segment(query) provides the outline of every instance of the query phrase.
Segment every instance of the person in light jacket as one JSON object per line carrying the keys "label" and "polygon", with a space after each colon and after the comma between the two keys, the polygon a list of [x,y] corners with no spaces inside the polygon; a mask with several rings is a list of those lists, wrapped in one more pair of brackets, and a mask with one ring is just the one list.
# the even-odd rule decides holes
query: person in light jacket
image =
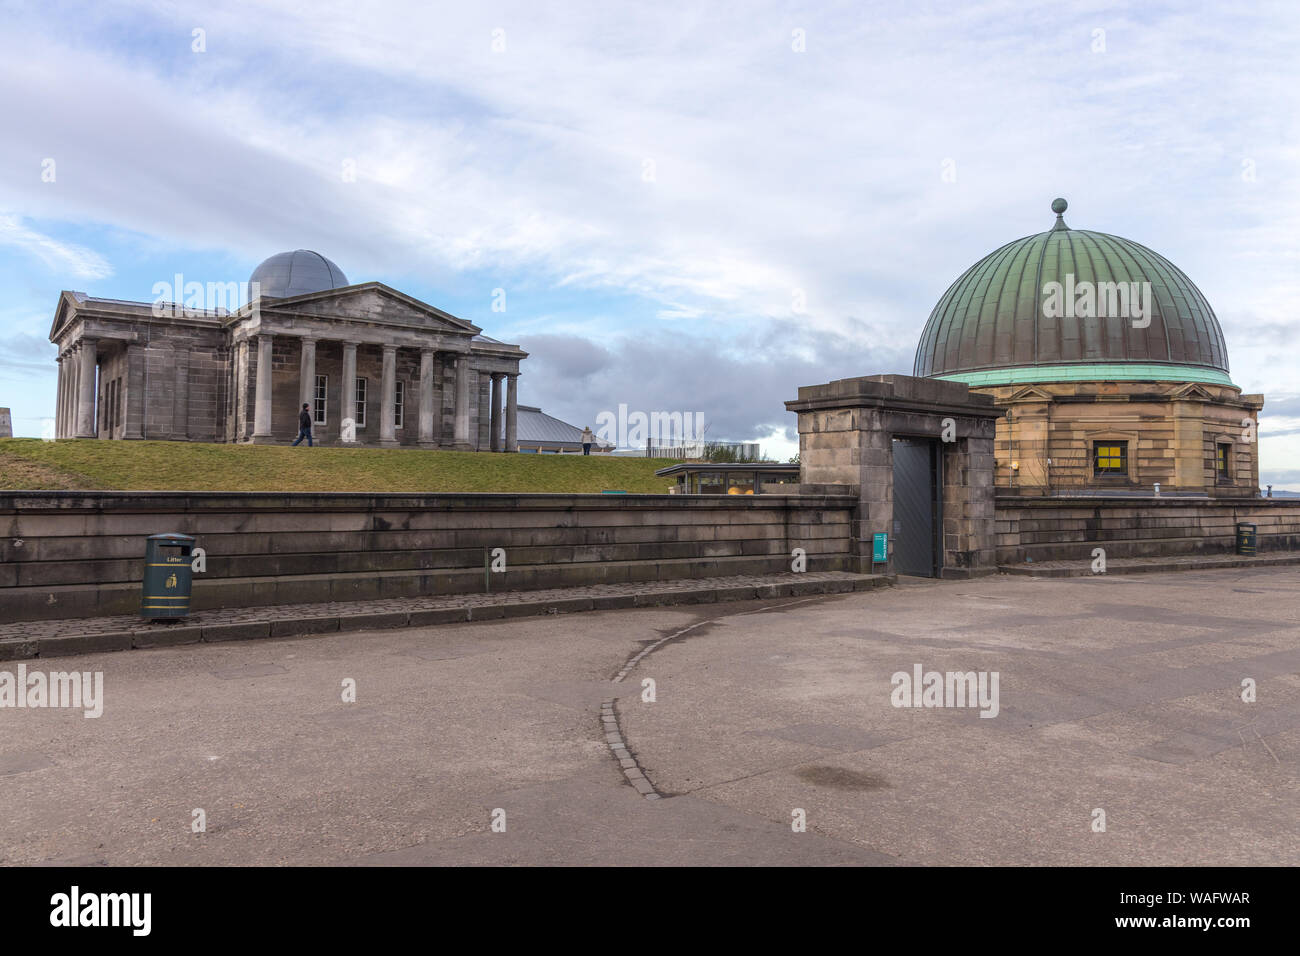
{"label": "person in light jacket", "polygon": [[584,455],[589,455],[592,444],[594,440],[594,436],[592,431],[589,426],[583,429],[581,439]]}

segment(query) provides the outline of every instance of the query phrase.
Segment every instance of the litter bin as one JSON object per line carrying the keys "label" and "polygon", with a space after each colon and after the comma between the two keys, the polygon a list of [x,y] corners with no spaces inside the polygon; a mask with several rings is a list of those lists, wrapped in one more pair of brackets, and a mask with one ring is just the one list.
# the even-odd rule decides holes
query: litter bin
{"label": "litter bin", "polygon": [[141,617],[159,619],[183,618],[189,613],[192,577],[191,569],[192,553],[195,538],[176,533],[150,535],[146,540],[146,553],[142,592]]}
{"label": "litter bin", "polygon": [[1241,522],[1236,524],[1236,553],[1240,555],[1255,555],[1257,551],[1257,524]]}

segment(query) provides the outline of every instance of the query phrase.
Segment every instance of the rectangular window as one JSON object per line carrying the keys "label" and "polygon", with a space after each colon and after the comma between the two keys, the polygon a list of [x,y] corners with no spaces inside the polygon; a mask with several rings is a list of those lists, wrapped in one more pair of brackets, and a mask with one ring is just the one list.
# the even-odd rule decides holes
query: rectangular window
{"label": "rectangular window", "polygon": [[760,480],[760,493],[787,494],[792,493],[793,487],[800,483],[799,476],[763,476]]}
{"label": "rectangular window", "polygon": [[328,379],[327,375],[315,375],[315,381],[313,409],[314,415],[314,424],[322,426],[327,425],[326,412],[326,398]]}
{"label": "rectangular window", "polygon": [[123,396],[122,379],[120,376],[115,382],[115,408],[114,423],[115,427],[123,421]]}
{"label": "rectangular window", "polygon": [[366,424],[367,379],[358,377],[355,383],[356,390],[355,397],[355,426],[359,429],[364,428]]}
{"label": "rectangular window", "polygon": [[1230,459],[1232,446],[1228,443],[1218,443],[1216,447],[1216,471],[1218,478],[1227,480],[1231,477],[1230,470]]}
{"label": "rectangular window", "polygon": [[754,473],[738,472],[728,472],[726,476],[727,495],[753,495],[755,488],[755,477]]}
{"label": "rectangular window", "polygon": [[722,472],[699,472],[696,477],[698,494],[724,494],[726,490]]}
{"label": "rectangular window", "polygon": [[395,384],[395,395],[394,424],[396,428],[403,428],[404,397],[404,381],[397,381]]}
{"label": "rectangular window", "polygon": [[1127,475],[1127,442],[1121,441],[1094,442],[1094,474],[1099,475]]}

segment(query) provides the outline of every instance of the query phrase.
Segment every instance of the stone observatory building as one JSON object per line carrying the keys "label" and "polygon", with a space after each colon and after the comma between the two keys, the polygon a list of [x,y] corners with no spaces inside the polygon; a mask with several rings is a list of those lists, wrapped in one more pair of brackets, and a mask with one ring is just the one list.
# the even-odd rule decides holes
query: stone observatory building
{"label": "stone observatory building", "polygon": [[306,402],[313,416],[315,440],[326,444],[516,451],[518,376],[525,351],[482,335],[480,327],[378,282],[351,284],[336,264],[316,252],[301,249],[272,256],[256,267],[248,282],[248,302],[230,310],[95,298],[72,290],[61,293],[49,338],[59,349],[56,437],[270,443],[291,441],[297,435],[299,411]]}
{"label": "stone observatory building", "polygon": [[916,351],[914,375],[963,382],[974,392],[989,394],[1006,414],[996,423],[994,484],[999,494],[1043,495],[1117,493],[1167,495],[1252,498],[1258,494],[1257,418],[1264,396],[1243,393],[1231,382],[1225,338],[1208,300],[1184,273],[1161,255],[1129,239],[1070,227],[1064,222],[1065,199],[1051,203],[1057,219],[1050,230],[1005,244],[974,264],[951,285],[930,314]]}

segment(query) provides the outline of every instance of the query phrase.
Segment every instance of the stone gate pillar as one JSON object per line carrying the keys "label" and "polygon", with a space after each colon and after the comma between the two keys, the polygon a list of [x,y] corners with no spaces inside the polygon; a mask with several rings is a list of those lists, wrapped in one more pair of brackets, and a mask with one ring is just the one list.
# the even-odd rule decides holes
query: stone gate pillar
{"label": "stone gate pillar", "polygon": [[874,534],[889,534],[888,562],[874,565],[875,572],[895,574],[894,438],[933,440],[939,463],[940,502],[938,563],[940,577],[966,577],[995,572],[994,471],[994,425],[1004,412],[994,406],[992,396],[971,393],[963,383],[898,375],[876,375],[799,388],[798,399],[786,402],[787,409],[797,413],[800,439],[801,487],[807,493],[854,493],[860,501],[853,534],[858,570],[873,571],[872,552]]}

